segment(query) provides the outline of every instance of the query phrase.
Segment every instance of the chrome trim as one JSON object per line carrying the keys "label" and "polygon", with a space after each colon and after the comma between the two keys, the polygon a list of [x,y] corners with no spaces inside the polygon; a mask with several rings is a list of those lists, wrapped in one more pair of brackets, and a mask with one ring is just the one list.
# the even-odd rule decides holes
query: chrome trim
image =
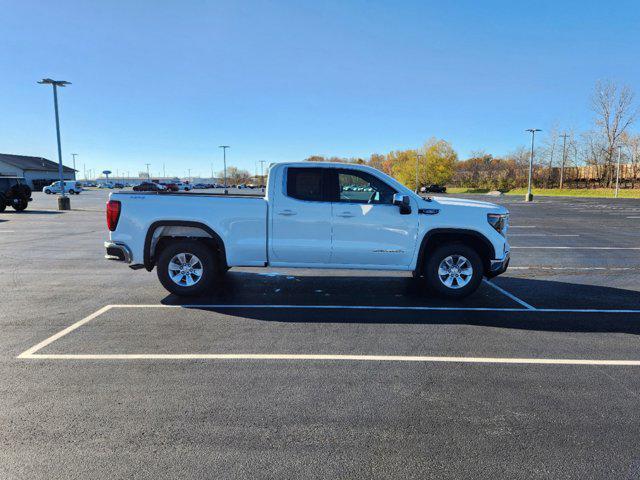
{"label": "chrome trim", "polygon": [[121,259],[117,256],[113,255],[105,254],[105,258],[109,260],[122,261],[126,263],[131,263],[132,259],[131,253],[129,249],[126,245],[112,242],[105,241],[104,244],[105,249],[115,249],[120,251],[123,255],[123,259]]}
{"label": "chrome trim", "polygon": [[506,251],[502,259],[494,259],[490,260],[490,272],[494,273],[497,272],[503,273],[506,269],[506,265],[507,266],[510,259],[510,251]]}

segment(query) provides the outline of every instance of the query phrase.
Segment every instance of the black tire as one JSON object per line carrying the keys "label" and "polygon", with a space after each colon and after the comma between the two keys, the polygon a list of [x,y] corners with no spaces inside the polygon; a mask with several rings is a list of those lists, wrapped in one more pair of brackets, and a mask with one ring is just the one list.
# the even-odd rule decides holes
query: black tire
{"label": "black tire", "polygon": [[74,189],[71,189],[67,192],[71,195],[75,194],[75,193]]}
{"label": "black tire", "polygon": [[0,213],[4,212],[6,208],[7,205],[5,196],[1,193],[0,194]]}
{"label": "black tire", "polygon": [[[484,273],[483,263],[479,255],[473,248],[461,243],[455,243],[439,247],[427,257],[424,273],[425,280],[429,288],[440,296],[451,298],[463,298],[473,293],[479,286],[482,280]],[[443,276],[439,275],[439,268],[441,263],[451,256],[455,264],[462,257],[467,260],[471,267],[472,273],[466,277],[462,273],[458,273],[461,282],[466,282],[463,287],[458,285],[458,279],[454,278],[451,286],[447,286],[444,282],[443,278],[448,279],[449,275]],[[464,270],[468,271],[467,263],[462,264],[466,266]]]}
{"label": "black tire", "polygon": [[17,200],[19,201],[13,203],[12,206],[13,207],[15,211],[19,212],[23,211],[27,208],[28,204],[28,200],[24,198],[21,198]]}
{"label": "black tire", "polygon": [[46,189],[45,188],[44,193],[48,195],[52,193],[50,189]]}
{"label": "black tire", "polygon": [[[203,243],[195,240],[176,240],[165,246],[158,258],[157,265],[157,275],[163,287],[171,293],[180,296],[194,296],[206,292],[220,275],[221,271],[218,259],[214,251],[209,247]],[[195,284],[191,285],[179,285],[171,278],[169,264],[175,256],[182,253],[187,255],[186,259],[190,260],[189,255],[194,256],[198,259],[202,267],[202,274]],[[182,275],[183,279],[187,279],[187,275]],[[193,280],[196,276],[188,275]]]}

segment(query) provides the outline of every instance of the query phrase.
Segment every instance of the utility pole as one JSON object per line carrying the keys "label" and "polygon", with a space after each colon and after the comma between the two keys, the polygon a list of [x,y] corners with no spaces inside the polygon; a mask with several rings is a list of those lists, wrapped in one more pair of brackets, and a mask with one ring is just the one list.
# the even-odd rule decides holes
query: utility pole
{"label": "utility pole", "polygon": [[150,177],[150,173],[149,168],[151,164],[149,163],[144,164],[146,165],[147,171],[148,180],[150,181],[151,180]]}
{"label": "utility pole", "polygon": [[191,185],[191,169],[189,169],[191,168],[187,169],[188,173],[188,181]]}
{"label": "utility pole", "polygon": [[163,176],[166,180],[166,176],[165,163],[163,163]]}
{"label": "utility pole", "polygon": [[214,170],[213,163],[211,163],[211,179],[213,183],[215,183]]}
{"label": "utility pole", "polygon": [[85,181],[87,180],[86,167],[86,165],[83,161],[83,176]]}
{"label": "utility pole", "polygon": [[226,164],[226,150],[231,147],[227,145],[222,145],[218,147],[223,149],[223,161],[224,181],[224,194],[228,194],[227,185]]}
{"label": "utility pole", "polygon": [[561,168],[560,173],[559,188],[563,190],[564,175],[564,171],[566,160],[566,140],[569,134],[565,133],[563,135],[559,135],[563,138],[563,150]]}
{"label": "utility pole", "polygon": [[70,199],[65,195],[62,156],[60,133],[59,114],[57,92],[57,87],[64,87],[72,83],[65,81],[56,81],[49,78],[45,78],[38,82],[40,84],[49,84],[53,86],[54,103],[55,117],[57,141],[58,155],[59,163],[58,167],[61,190],[61,197],[58,198],[58,210],[70,210]]}
{"label": "utility pole", "polygon": [[616,170],[616,182],[614,198],[618,198],[619,192],[619,183],[620,169],[621,155],[622,145],[618,145],[618,154]]}
{"label": "utility pole", "polygon": [[529,163],[528,184],[528,190],[524,200],[527,202],[531,202],[533,198],[532,191],[532,173],[533,167],[534,149],[534,145],[535,133],[541,131],[541,129],[532,128],[525,130],[532,134],[531,151],[530,159]]}
{"label": "utility pole", "polygon": [[418,195],[420,193],[419,184],[419,165],[420,159],[424,156],[421,154],[417,154],[416,157],[416,163],[415,182],[415,186],[416,184],[415,190]]}

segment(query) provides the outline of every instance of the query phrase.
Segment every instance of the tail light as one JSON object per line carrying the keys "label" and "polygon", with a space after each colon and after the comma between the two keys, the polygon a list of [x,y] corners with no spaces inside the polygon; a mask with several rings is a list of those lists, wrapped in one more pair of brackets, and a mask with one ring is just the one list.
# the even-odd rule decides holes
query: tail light
{"label": "tail light", "polygon": [[108,229],[111,231],[115,231],[117,226],[121,210],[121,202],[116,200],[108,200],[106,207],[106,218]]}

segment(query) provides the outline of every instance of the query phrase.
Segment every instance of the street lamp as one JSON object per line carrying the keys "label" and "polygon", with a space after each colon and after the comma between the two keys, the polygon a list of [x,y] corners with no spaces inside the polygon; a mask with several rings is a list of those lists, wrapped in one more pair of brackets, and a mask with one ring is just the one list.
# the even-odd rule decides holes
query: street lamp
{"label": "street lamp", "polygon": [[619,183],[620,169],[621,155],[622,145],[618,145],[618,153],[616,171],[616,182],[614,198],[618,198],[619,192]]}
{"label": "street lamp", "polygon": [[224,190],[224,194],[228,194],[227,185],[226,164],[226,150],[231,147],[227,145],[222,145],[218,147],[223,149],[223,160]]}
{"label": "street lamp", "polygon": [[265,160],[260,160],[261,168],[261,187],[264,188],[264,166]]}
{"label": "street lamp", "polygon": [[415,182],[416,185],[415,190],[418,195],[420,193],[419,188],[419,164],[420,160],[423,156],[423,154],[417,154],[416,157],[416,163]]}
{"label": "street lamp", "polygon": [[149,168],[151,164],[149,163],[144,164],[146,165],[147,171],[148,180],[150,181],[151,180],[150,175],[150,173]]}
{"label": "street lamp", "polygon": [[528,182],[528,190],[524,200],[527,202],[531,202],[533,198],[532,191],[532,175],[533,165],[534,149],[534,145],[535,133],[541,131],[541,129],[530,128],[525,131],[532,133],[531,152],[529,165]]}
{"label": "street lamp", "polygon": [[79,154],[75,153],[72,153],[73,161],[74,177],[75,179],[76,162],[76,156]]}
{"label": "street lamp", "polygon": [[61,145],[59,119],[59,115],[57,93],[57,88],[71,84],[70,82],[53,80],[49,78],[45,78],[38,82],[39,84],[52,85],[54,98],[55,119],[56,125],[57,143],[59,164],[58,166],[61,191],[61,197],[58,197],[58,210],[70,210],[70,199],[65,195]]}

